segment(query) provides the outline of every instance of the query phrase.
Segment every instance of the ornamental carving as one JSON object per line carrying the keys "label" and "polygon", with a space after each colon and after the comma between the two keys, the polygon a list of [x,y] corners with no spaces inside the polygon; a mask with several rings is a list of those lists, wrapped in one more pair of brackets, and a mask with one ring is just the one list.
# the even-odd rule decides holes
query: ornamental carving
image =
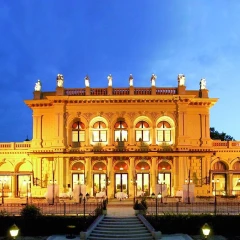
{"label": "ornamental carving", "polygon": [[135,118],[136,114],[135,112],[128,112],[127,114],[131,120],[131,121]]}
{"label": "ornamental carving", "polygon": [[82,115],[85,117],[88,122],[89,122],[90,119],[93,114],[94,113],[83,113]]}

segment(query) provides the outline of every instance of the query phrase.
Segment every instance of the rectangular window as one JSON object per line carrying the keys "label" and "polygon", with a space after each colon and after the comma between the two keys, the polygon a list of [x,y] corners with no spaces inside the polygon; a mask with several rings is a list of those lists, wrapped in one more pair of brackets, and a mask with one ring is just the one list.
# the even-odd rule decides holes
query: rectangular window
{"label": "rectangular window", "polygon": [[126,130],[115,130],[114,141],[127,141],[128,133]]}
{"label": "rectangular window", "polygon": [[149,130],[136,130],[136,141],[141,141],[148,142],[150,137],[150,133]]}
{"label": "rectangular window", "polygon": [[85,131],[73,131],[72,134],[72,142],[84,142],[85,140]]}
{"label": "rectangular window", "polygon": [[92,136],[93,142],[107,142],[107,131],[102,130],[100,131],[95,131],[91,132],[94,134]]}
{"label": "rectangular window", "polygon": [[171,140],[171,130],[158,130],[157,133],[157,141],[160,142],[170,142]]}

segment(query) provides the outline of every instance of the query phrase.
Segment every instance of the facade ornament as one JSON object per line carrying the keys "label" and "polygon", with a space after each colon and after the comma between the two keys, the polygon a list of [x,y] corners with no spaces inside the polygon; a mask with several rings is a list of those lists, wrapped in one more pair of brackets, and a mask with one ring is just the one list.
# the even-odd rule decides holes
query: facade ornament
{"label": "facade ornament", "polygon": [[63,87],[64,79],[63,75],[61,74],[57,74],[57,87]]}
{"label": "facade ornament", "polygon": [[178,74],[178,86],[185,86],[185,75],[183,74]]}
{"label": "facade ornament", "polygon": [[202,78],[200,81],[200,88],[201,90],[206,89],[206,79]]}
{"label": "facade ornament", "polygon": [[110,73],[107,78],[108,80],[108,86],[112,86],[112,75]]}
{"label": "facade ornament", "polygon": [[85,83],[85,87],[90,87],[90,80],[87,74],[85,78],[84,77]]}
{"label": "facade ornament", "polygon": [[154,86],[156,85],[156,81],[157,77],[155,74],[152,74],[151,79],[151,85]]}
{"label": "facade ornament", "polygon": [[129,79],[129,86],[133,86],[133,78],[132,74],[130,74]]}
{"label": "facade ornament", "polygon": [[41,91],[41,81],[39,79],[36,84],[35,82],[35,91]]}

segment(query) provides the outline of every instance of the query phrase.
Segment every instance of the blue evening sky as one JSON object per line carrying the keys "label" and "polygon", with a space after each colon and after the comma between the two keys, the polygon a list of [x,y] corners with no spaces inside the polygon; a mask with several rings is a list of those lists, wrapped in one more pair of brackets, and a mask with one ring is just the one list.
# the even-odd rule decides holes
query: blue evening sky
{"label": "blue evening sky", "polygon": [[240,0],[112,0],[0,0],[0,87],[1,91],[0,114],[0,142],[23,141],[27,136],[32,139],[32,111],[22,102],[27,99],[32,99],[35,82],[40,78],[43,91],[54,91],[56,86],[56,75],[61,72],[65,77],[64,88],[84,88],[84,78],[87,73],[90,77],[90,87],[107,87],[107,75],[111,73],[113,77],[113,87],[129,87],[128,78],[131,72],[134,77],[134,87],[150,87],[150,79],[152,72],[158,76],[156,83],[157,87],[177,87],[177,75],[181,73],[185,74],[187,89],[199,89],[199,82],[201,78],[206,78],[210,98],[219,98],[218,102],[211,110],[210,125],[219,131],[223,131],[240,141],[240,134],[239,126],[240,112],[238,105],[238,100],[240,85],[239,71],[240,57]]}

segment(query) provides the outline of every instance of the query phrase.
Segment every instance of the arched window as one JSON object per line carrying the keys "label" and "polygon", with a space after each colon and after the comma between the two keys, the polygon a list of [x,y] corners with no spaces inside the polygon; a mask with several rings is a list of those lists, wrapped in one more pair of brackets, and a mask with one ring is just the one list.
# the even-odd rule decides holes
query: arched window
{"label": "arched window", "polygon": [[93,142],[107,142],[107,133],[106,124],[104,122],[100,121],[96,122],[95,122],[93,126],[92,134],[92,138]]}
{"label": "arched window", "polygon": [[128,137],[127,124],[123,121],[119,121],[115,123],[114,128],[114,140],[117,141],[127,141]]}
{"label": "arched window", "polygon": [[135,135],[136,137],[136,141],[140,141],[147,142],[150,140],[150,133],[149,124],[145,121],[140,121],[136,124],[135,128],[137,129],[135,131],[136,135]]}
{"label": "arched window", "polygon": [[82,122],[78,121],[75,121],[72,125],[72,143],[73,147],[78,147],[80,146],[80,142],[84,142],[85,140],[85,126]]}
{"label": "arched window", "polygon": [[157,141],[160,142],[171,142],[172,139],[171,138],[172,133],[171,129],[171,125],[166,121],[162,121],[157,124]]}

